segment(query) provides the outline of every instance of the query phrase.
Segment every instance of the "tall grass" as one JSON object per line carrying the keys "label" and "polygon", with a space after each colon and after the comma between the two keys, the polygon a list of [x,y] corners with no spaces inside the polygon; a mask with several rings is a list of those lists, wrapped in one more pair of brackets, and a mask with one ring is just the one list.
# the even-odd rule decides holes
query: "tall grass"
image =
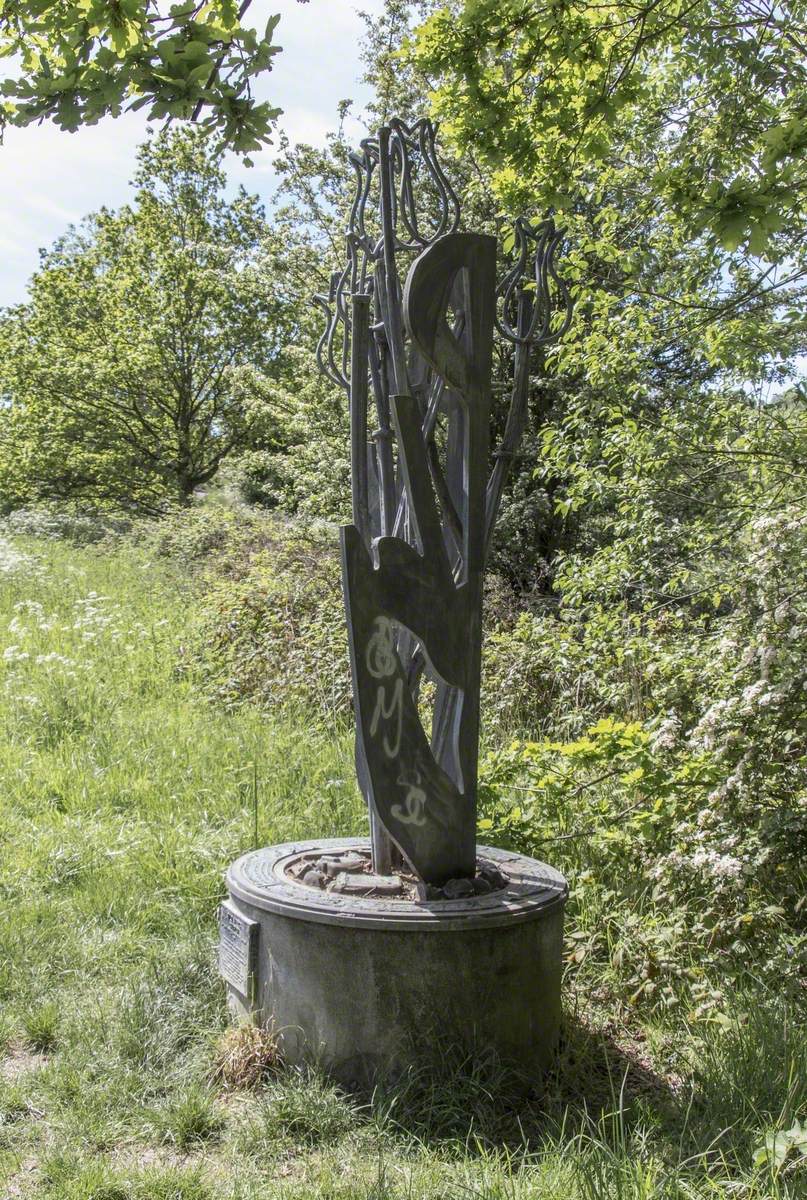
{"label": "tall grass", "polygon": [[77,1200],[303,1200],[430,1200],[476,1196],[488,1200],[598,1200],[649,1197],[797,1197],[804,1178],[795,1153],[778,1166],[758,1154],[766,1134],[805,1118],[807,1063],[802,1015],[758,988],[737,996],[732,1018],[694,1028],[634,1029],[628,1045],[603,1007],[569,1017],[557,1069],[527,1092],[494,1063],[446,1060],[440,1075],[416,1074],[372,1096],[348,1097],[314,1074],[280,1071],[242,1093],[216,1083],[217,1045],[229,1022],[215,966],[216,911],[226,864],[256,840],[263,842],[362,831],[364,817],[353,779],[351,737],[285,710],[265,715],[247,705],[225,713],[203,699],[184,645],[193,624],[199,584],[176,559],[152,557],[126,542],[81,548],[58,541],[17,539],[0,553],[0,843],[0,1196]]}

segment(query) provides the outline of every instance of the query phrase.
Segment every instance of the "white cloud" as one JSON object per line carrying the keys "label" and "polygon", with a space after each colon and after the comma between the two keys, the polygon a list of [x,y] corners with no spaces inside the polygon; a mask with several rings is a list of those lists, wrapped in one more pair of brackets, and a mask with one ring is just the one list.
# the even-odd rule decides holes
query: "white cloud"
{"label": "white cloud", "polygon": [[[146,125],[143,115],[130,113],[69,134],[47,125],[7,130],[0,151],[0,306],[24,300],[26,281],[38,264],[38,248],[50,245],[73,222],[103,206],[117,207],[129,197],[137,144],[145,137]],[[326,133],[335,127],[337,102],[352,97],[359,105],[367,99],[366,89],[357,83],[362,72],[358,45],[365,27],[358,10],[380,12],[382,0],[312,0],[305,5],[292,0],[255,0],[249,11],[252,23],[261,30],[272,13],[282,13],[274,38],[284,50],[275,57],[273,70],[259,82],[258,95],[285,109],[280,124],[292,140],[323,144]],[[230,178],[269,199],[272,191],[272,162],[276,151],[272,147],[253,157],[256,165],[251,171],[233,157],[228,164]]]}

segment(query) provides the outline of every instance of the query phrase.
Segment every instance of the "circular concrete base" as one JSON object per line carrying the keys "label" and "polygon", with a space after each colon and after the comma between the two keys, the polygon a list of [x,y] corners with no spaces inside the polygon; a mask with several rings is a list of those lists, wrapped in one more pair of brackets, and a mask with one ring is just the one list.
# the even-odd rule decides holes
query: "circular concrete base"
{"label": "circular concrete base", "polygon": [[555,869],[524,856],[480,846],[479,861],[497,866],[509,880],[507,888],[461,900],[412,900],[338,894],[310,887],[288,876],[288,866],[302,854],[368,850],[365,839],[341,839],[279,845],[247,853],[227,871],[228,901],[222,907],[221,961],[232,1009],[274,1029],[287,1063],[316,1062],[345,1083],[363,1083],[380,1075],[392,1076],[428,1058],[436,1044],[473,1048],[483,1045],[527,1072],[539,1073],[547,1066],[559,1032],[562,932],[567,883]]}

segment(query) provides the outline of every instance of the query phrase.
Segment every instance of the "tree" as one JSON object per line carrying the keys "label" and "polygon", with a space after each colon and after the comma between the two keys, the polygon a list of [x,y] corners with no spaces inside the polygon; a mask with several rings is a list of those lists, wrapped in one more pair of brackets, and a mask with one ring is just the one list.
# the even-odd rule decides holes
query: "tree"
{"label": "tree", "polygon": [[14,57],[19,66],[16,75],[0,83],[0,131],[5,124],[22,126],[49,118],[64,130],[72,131],[82,124],[93,124],[106,115],[117,116],[122,110],[148,108],[149,119],[178,118],[195,120],[205,113],[201,125],[219,131],[224,141],[238,151],[258,150],[269,138],[269,130],[280,110],[255,101],[251,88],[256,74],[271,69],[272,58],[280,49],[271,41],[279,16],[270,17],[262,37],[242,22],[251,1],[219,0],[207,3],[179,2],[168,9],[151,0],[79,0],[75,3],[45,3],[40,0],[4,0],[0,7],[0,57]]}
{"label": "tree", "polygon": [[[761,444],[755,432],[758,405],[797,374],[804,350],[807,273],[804,233],[807,180],[804,164],[805,5],[799,0],[776,6],[760,0],[665,0],[625,5],[525,0],[438,3],[410,40],[405,57],[431,79],[434,110],[461,157],[473,156],[488,176],[502,211],[551,211],[568,230],[568,267],[577,279],[574,331],[550,359],[549,368],[566,395],[543,415],[546,435],[539,444],[538,467],[568,528],[565,541],[590,551],[618,534],[620,505],[630,503],[632,463],[643,453],[630,437],[669,420],[679,429],[691,421],[692,456],[707,454],[698,411],[718,420],[720,440],[751,434],[752,455]],[[682,496],[675,482],[680,467],[667,439],[653,475],[667,523],[691,518],[692,494]],[[711,457],[689,473],[720,492]],[[633,557],[637,576],[648,565]]]}
{"label": "tree", "polygon": [[[345,232],[354,191],[348,157],[355,144],[345,138],[343,124],[351,102],[342,101],[338,130],[328,138],[325,148],[284,144],[275,164],[283,204],[274,218],[284,228],[287,245],[295,247],[287,268],[301,301],[315,291],[327,294],[332,272],[343,269]],[[271,466],[282,477],[282,503],[321,515],[345,517],[350,510],[346,451],[349,437],[345,393],[324,381],[311,366],[311,352],[323,328],[319,309],[308,322],[308,354],[302,354],[294,380],[284,393],[275,388],[268,401],[286,422],[294,444]],[[387,0],[383,10],[374,17],[364,14],[366,29],[360,50],[365,70],[364,81],[373,90],[363,119],[371,136],[393,115],[413,123],[428,110],[428,81],[411,58],[402,59],[398,50],[416,18],[424,18],[433,5],[427,0]],[[533,552],[532,533],[539,534],[543,552],[552,542],[552,531],[559,525],[530,471],[520,470],[519,502],[515,510],[506,496],[493,552],[493,565],[518,578],[524,571],[514,558]],[[503,236],[512,225],[492,194],[489,177],[467,150],[459,156],[441,141],[440,156],[457,193],[463,197],[465,226]],[[497,342],[494,434],[501,437],[507,412],[512,365],[512,345],[503,341]],[[547,385],[540,356],[536,353],[535,407],[541,411],[547,407]],[[545,519],[540,524],[524,519],[538,503]],[[541,492],[537,501],[523,500],[527,490]],[[509,269],[510,261],[500,263],[501,276]]]}
{"label": "tree", "polygon": [[188,129],[152,139],[139,149],[135,203],[116,212],[102,210],[56,243],[32,281],[29,302],[8,311],[0,327],[0,391],[11,402],[0,413],[0,487],[7,505],[35,499],[77,499],[157,511],[172,501],[187,502],[195,489],[209,482],[226,459],[260,439],[271,444],[275,431],[255,395],[281,369],[283,348],[293,335],[289,305],[279,280],[267,278],[259,253],[268,232],[260,202],[242,189],[231,203],[223,199],[224,175],[197,132]]}
{"label": "tree", "polygon": [[578,339],[565,344],[566,363],[584,369],[590,382],[610,374],[626,390],[669,377],[701,379],[723,372],[744,383],[786,378],[804,344],[803,304],[807,290],[804,214],[807,207],[806,130],[803,107],[807,10],[802,0],[776,6],[761,0],[664,0],[625,6],[573,3],[458,3],[440,5],[421,26],[409,50],[436,86],[432,100],[448,137],[483,161],[503,209],[552,207],[568,227],[579,282]]}
{"label": "tree", "polygon": [[541,665],[547,732],[584,729],[592,716],[624,717],[662,735],[682,764],[681,791],[655,800],[673,819],[675,843],[667,861],[653,862],[653,897],[663,897],[662,872],[676,873],[688,848],[726,854],[731,846],[774,903],[802,904],[795,862],[804,860],[806,738],[803,561],[807,510],[807,408],[799,379],[805,351],[807,147],[804,100],[807,10],[801,0],[651,0],[615,5],[586,0],[454,0],[436,5],[406,51],[432,82],[434,109],[461,157],[473,153],[488,174],[502,210],[552,210],[567,228],[577,296],[574,328],[548,364],[563,393],[543,418],[535,472],[549,489],[566,531],[551,560],[551,605],[537,604],[517,629],[519,658],[534,654]]}
{"label": "tree", "polygon": [[802,0],[640,0],[623,6],[576,0],[546,3],[541,0],[457,0],[439,6],[416,33],[416,50],[420,67],[438,77],[437,106],[462,144],[474,144],[493,167],[499,192],[565,207],[594,167],[651,190],[658,206],[675,212],[689,235],[709,232],[729,251],[745,243],[752,254],[762,253],[780,230],[803,213],[807,174],[804,164],[807,133],[803,96],[807,75],[807,7]]}

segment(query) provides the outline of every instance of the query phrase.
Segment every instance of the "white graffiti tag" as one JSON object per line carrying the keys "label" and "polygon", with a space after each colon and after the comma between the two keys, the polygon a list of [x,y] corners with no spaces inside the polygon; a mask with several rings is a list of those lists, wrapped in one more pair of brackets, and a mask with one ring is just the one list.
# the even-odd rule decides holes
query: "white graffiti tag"
{"label": "white graffiti tag", "polygon": [[419,785],[421,781],[421,776],[419,770],[413,769],[414,779],[408,779],[403,771],[397,781],[400,786],[408,788],[403,805],[396,804],[391,807],[391,815],[397,819],[400,823],[421,826],[427,822],[424,813],[427,797],[425,792]]}
{"label": "white graffiti tag", "polygon": [[392,621],[385,617],[377,617],[374,622],[375,629],[368,642],[366,653],[366,665],[371,676],[375,679],[381,679],[394,674],[397,662],[394,643],[394,629]]}
{"label": "white graffiti tag", "polygon": [[387,705],[385,685],[380,684],[377,690],[375,707],[370,727],[370,735],[376,737],[380,721],[388,722],[395,718],[395,735],[392,743],[387,732],[383,734],[382,745],[386,756],[390,759],[397,758],[400,748],[402,729],[403,705],[403,690],[404,682],[402,678],[398,678],[395,683],[391,700]]}
{"label": "white graffiti tag", "polygon": [[[374,630],[368,641],[365,658],[367,669],[372,678],[379,681],[376,692],[375,704],[369,730],[370,736],[376,738],[382,729],[382,749],[389,760],[396,759],[401,748],[404,692],[404,680],[400,674],[394,682],[391,695],[388,700],[389,678],[396,674],[399,663],[395,648],[393,621],[385,617],[377,617],[374,622]],[[406,790],[402,803],[391,805],[390,813],[401,824],[421,826],[426,824],[425,810],[427,797],[421,786],[422,776],[416,768],[409,773],[403,769],[397,779],[398,785]]]}
{"label": "white graffiti tag", "polygon": [[[403,711],[403,680],[400,676],[395,682],[391,698],[387,700],[387,685],[381,681],[377,688],[375,705],[369,731],[372,738],[377,736],[380,724],[394,722],[394,736],[390,737],[390,732],[386,727],[383,734],[382,745],[387,758],[394,759],[399,754],[401,740]],[[374,622],[374,631],[367,644],[366,661],[368,671],[375,680],[384,680],[395,674],[398,660],[395,650],[393,624],[387,617],[377,617]]]}

